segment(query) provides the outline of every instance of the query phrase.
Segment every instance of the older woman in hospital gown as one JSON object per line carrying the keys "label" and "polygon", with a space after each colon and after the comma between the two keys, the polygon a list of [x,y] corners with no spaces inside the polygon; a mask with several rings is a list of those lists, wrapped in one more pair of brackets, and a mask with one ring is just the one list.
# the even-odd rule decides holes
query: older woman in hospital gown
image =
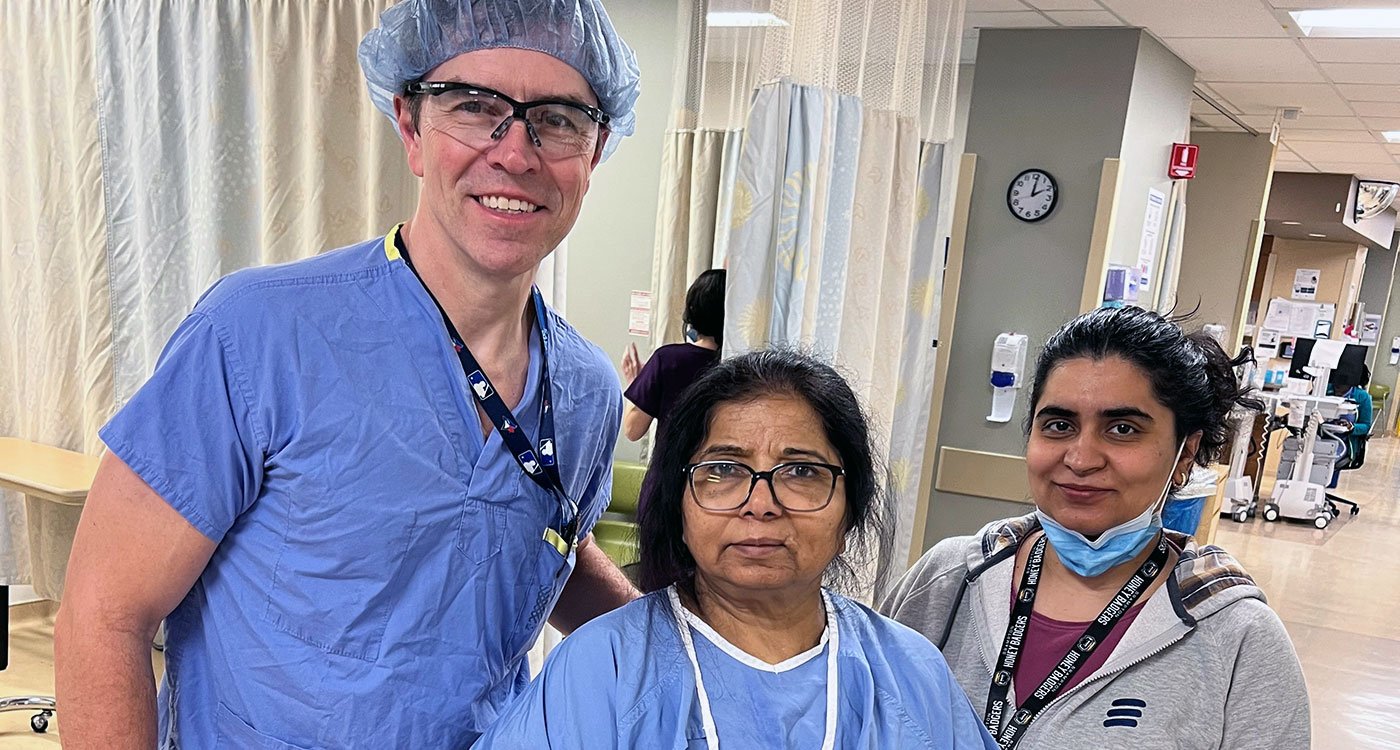
{"label": "older woman in hospital gown", "polygon": [[937,650],[924,637],[822,586],[824,580],[849,583],[883,546],[886,506],[866,420],[850,387],[831,368],[796,352],[762,351],[721,362],[703,376],[679,401],[654,456],[640,526],[642,584],[648,595],[575,631],[549,658],[543,672],[482,738],[477,748],[958,748],[995,748]]}

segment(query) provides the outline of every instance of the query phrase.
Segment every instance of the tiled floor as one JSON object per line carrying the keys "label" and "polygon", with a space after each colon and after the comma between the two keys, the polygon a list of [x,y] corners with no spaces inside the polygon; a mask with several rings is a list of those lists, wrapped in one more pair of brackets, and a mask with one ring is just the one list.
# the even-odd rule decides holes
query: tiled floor
{"label": "tiled floor", "polygon": [[[1315,750],[1400,750],[1400,439],[1373,440],[1365,468],[1344,474],[1338,494],[1363,504],[1360,516],[1340,519],[1323,532],[1301,523],[1253,521],[1243,526],[1222,518],[1216,542],[1236,555],[1257,579],[1288,628],[1301,659],[1311,692]],[[12,629],[11,668],[0,674],[0,697],[19,694],[53,694],[52,622],[50,617],[27,616]],[[0,713],[0,748],[25,750],[57,747],[61,712],[47,736],[30,733],[28,712]],[[156,670],[160,670],[161,658],[155,654]]]}
{"label": "tiled floor", "polygon": [[1362,504],[1359,516],[1340,519],[1323,532],[1301,522],[1267,523],[1258,518],[1243,526],[1222,518],[1215,542],[1235,555],[1258,581],[1291,634],[1303,665],[1311,696],[1315,750],[1400,750],[1400,438],[1372,440],[1365,467],[1342,475],[1336,494]]}

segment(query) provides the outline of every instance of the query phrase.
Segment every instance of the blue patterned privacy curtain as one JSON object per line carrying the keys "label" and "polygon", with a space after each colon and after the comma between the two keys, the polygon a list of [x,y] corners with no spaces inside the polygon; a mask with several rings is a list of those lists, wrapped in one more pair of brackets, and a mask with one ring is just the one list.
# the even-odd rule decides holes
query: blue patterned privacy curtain
{"label": "blue patterned privacy curtain", "polygon": [[[829,359],[848,377],[871,411],[891,473],[895,498],[892,561],[901,568],[913,542],[933,381],[934,351],[948,225],[940,214],[944,145],[952,139],[965,0],[684,0],[674,91],[674,145],[668,141],[653,279],[653,345],[676,340],[685,287],[703,267],[727,266],[725,355],[767,345],[799,346]],[[710,10],[766,14],[774,23],[736,28],[708,25]]]}
{"label": "blue patterned privacy curtain", "polygon": [[769,345],[798,346],[834,363],[853,384],[873,416],[889,466],[896,501],[894,561],[908,558],[932,393],[935,336],[944,257],[937,212],[942,181],[943,145],[921,142],[915,120],[887,111],[869,111],[858,97],[783,80],[763,86],[757,93],[746,130],[735,190],[729,268],[725,348],[731,354]]}

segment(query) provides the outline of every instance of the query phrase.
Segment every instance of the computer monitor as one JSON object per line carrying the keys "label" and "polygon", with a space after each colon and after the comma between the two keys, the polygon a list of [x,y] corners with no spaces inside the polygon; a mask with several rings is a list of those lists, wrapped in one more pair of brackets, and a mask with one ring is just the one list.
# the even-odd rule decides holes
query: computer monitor
{"label": "computer monitor", "polygon": [[[1367,347],[1353,344],[1347,344],[1336,368],[1332,370],[1329,382],[1336,394],[1343,394],[1353,387],[1361,385],[1364,378],[1363,372],[1366,365]],[[1289,377],[1312,379],[1312,375],[1303,369],[1308,366],[1315,342],[1312,338],[1299,337],[1295,341],[1289,372]]]}

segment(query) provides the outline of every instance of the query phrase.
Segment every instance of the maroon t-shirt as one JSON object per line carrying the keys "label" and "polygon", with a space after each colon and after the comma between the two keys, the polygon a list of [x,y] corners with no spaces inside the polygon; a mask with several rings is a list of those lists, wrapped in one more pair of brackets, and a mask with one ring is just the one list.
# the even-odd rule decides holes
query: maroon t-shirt
{"label": "maroon t-shirt", "polygon": [[719,359],[719,352],[690,344],[667,344],[655,350],[624,394],[626,398],[644,412],[657,420],[659,430],[663,429],[670,414],[682,392]]}
{"label": "maroon t-shirt", "polygon": [[[1067,622],[1053,619],[1033,611],[1014,676],[1015,695],[1021,705],[1043,682],[1083,635],[1091,622]],[[1103,666],[1144,606],[1143,602],[1129,609],[1100,644],[1090,654],[1086,662],[1061,690],[1061,694],[1083,681]],[[1013,587],[1013,603],[1016,594]]]}

